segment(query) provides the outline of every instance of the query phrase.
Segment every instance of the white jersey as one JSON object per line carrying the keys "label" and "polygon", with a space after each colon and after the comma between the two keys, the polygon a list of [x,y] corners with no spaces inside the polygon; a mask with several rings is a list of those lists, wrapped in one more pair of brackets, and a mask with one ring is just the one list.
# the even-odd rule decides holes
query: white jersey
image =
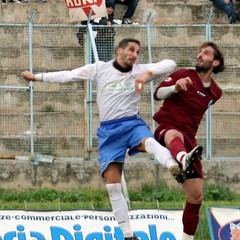
{"label": "white jersey", "polygon": [[92,81],[96,83],[97,97],[97,102],[99,110],[100,121],[107,121],[137,115],[139,111],[138,106],[141,96],[142,95],[135,92],[135,82],[146,70],[151,70],[153,74],[152,80],[164,74],[168,74],[174,70],[176,65],[174,61],[170,60],[164,60],[158,63],[146,64],[135,64],[130,72],[125,73],[118,70],[113,66],[113,60],[106,62],[99,61],[93,64],[88,64],[82,67],[74,69],[70,71],[64,71],[44,73],[42,75],[42,80],[45,82],[56,82],[61,83],[88,80]]}

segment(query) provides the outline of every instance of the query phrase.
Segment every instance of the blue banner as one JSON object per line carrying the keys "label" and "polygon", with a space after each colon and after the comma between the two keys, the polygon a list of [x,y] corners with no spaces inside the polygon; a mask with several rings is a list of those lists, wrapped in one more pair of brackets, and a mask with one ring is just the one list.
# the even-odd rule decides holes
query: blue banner
{"label": "blue banner", "polygon": [[208,225],[210,233],[211,239],[212,240],[239,240],[240,238],[240,207],[210,207],[206,209]]}

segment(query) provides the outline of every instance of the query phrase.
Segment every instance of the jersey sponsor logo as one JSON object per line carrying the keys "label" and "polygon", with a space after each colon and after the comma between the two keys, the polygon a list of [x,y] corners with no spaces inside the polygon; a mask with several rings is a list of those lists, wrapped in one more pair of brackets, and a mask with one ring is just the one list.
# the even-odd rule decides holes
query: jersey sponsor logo
{"label": "jersey sponsor logo", "polygon": [[126,84],[123,82],[119,82],[117,83],[112,83],[107,86],[106,89],[107,92],[119,92],[132,91],[136,90],[134,88],[134,85],[132,84]]}
{"label": "jersey sponsor logo", "polygon": [[202,93],[201,91],[197,91],[197,94],[202,97],[206,97],[206,94]]}
{"label": "jersey sponsor logo", "polygon": [[163,81],[166,82],[172,81],[172,78],[171,77],[168,77]]}

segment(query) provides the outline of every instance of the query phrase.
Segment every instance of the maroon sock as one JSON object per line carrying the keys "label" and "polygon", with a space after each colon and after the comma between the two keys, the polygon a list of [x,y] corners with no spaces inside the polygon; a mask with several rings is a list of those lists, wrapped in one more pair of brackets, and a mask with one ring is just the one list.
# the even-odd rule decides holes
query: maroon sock
{"label": "maroon sock", "polygon": [[195,235],[196,230],[199,222],[199,212],[201,205],[202,204],[192,204],[188,202],[186,202],[185,209],[184,209],[182,221],[183,221],[183,229],[184,233],[188,234],[189,235]]}
{"label": "maroon sock", "polygon": [[186,153],[186,149],[183,142],[180,137],[175,137],[170,143],[169,151],[170,151],[173,157],[174,158],[176,159],[177,154],[182,151],[185,151]]}

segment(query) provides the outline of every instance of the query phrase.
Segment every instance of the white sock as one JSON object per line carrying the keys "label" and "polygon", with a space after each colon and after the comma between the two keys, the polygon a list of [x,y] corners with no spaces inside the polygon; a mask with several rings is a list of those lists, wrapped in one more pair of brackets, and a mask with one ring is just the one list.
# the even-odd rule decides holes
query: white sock
{"label": "white sock", "polygon": [[194,240],[194,236],[193,235],[189,235],[183,232],[182,239],[183,240]]}
{"label": "white sock", "polygon": [[147,152],[154,156],[160,164],[168,168],[168,169],[172,167],[172,166],[176,166],[177,164],[176,160],[173,158],[170,152],[167,148],[164,147],[153,138],[147,138],[145,142],[145,148],[146,152]]}
{"label": "white sock", "polygon": [[181,164],[181,162],[185,155],[186,157],[187,153],[185,151],[181,151],[179,152],[178,153],[176,157],[176,160],[180,162]]}
{"label": "white sock", "polygon": [[133,236],[133,232],[130,224],[128,212],[128,206],[126,201],[122,192],[121,184],[119,183],[115,183],[113,184],[106,184],[106,187],[108,191],[113,213],[123,233],[124,237],[131,237]]}
{"label": "white sock", "polygon": [[178,153],[176,157],[176,160],[182,164],[184,167],[185,165],[185,159],[187,155],[188,154],[184,151],[182,151]]}

